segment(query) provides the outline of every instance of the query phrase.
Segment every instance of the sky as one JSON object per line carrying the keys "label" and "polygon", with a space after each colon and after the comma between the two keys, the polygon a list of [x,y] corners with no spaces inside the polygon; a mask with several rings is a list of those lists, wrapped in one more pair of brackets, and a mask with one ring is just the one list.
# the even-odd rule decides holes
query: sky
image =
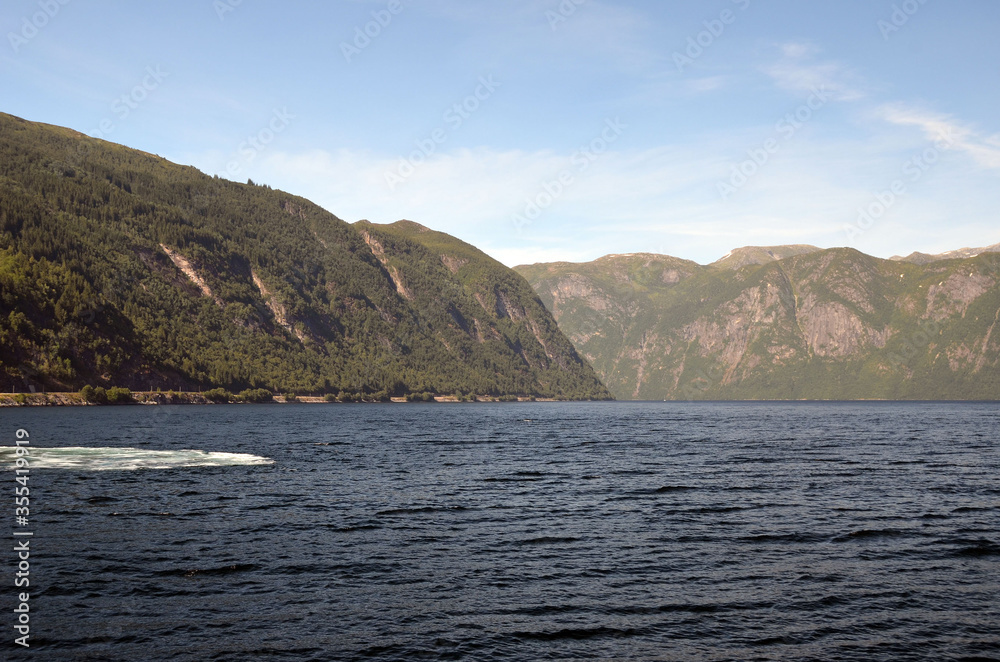
{"label": "sky", "polygon": [[550,261],[589,261],[610,253],[653,252],[709,263],[739,246],[791,244],[850,247],[881,257],[1000,243],[1000,4],[994,0],[704,0],[699,2],[660,0],[179,0],[145,3],[107,0],[5,0],[0,9],[0,112],[71,128],[239,182],[251,179],[310,199],[347,222],[412,220],[470,242],[509,266]]}

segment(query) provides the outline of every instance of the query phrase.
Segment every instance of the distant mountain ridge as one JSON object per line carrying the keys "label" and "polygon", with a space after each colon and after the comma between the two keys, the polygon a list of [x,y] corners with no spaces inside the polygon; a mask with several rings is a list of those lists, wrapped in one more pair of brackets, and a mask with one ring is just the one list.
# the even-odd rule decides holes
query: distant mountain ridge
{"label": "distant mountain ridge", "polygon": [[707,266],[669,256],[646,254],[610,256],[583,264],[557,263],[516,266],[515,270],[527,278],[580,353],[588,359],[617,399],[1000,399],[1000,253],[977,249],[975,257],[936,256],[927,262],[883,260],[846,248],[822,250],[812,246],[744,247]]}
{"label": "distant mountain ridge", "polygon": [[87,384],[147,389],[264,388],[274,391],[332,395],[347,399],[384,399],[391,396],[436,394],[497,397],[608,398],[608,393],[522,277],[471,246],[413,224],[348,224],[308,200],[261,185],[233,183],[157,157],[60,128],[0,114],[0,389],[76,390]]}
{"label": "distant mountain ridge", "polygon": [[916,264],[927,264],[931,262],[954,259],[963,259],[977,256],[986,253],[993,253],[1000,252],[1000,243],[991,246],[980,248],[964,248],[947,252],[940,254],[930,254],[914,252],[905,257],[897,256],[890,257],[891,260],[909,262]]}

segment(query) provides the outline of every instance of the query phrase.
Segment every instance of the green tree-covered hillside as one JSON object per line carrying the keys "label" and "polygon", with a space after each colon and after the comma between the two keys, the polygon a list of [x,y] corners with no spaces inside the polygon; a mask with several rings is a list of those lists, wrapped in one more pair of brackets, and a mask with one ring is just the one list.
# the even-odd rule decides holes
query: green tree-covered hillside
{"label": "green tree-covered hillside", "polygon": [[[471,247],[461,248],[462,270],[449,269],[450,252],[429,246],[404,227],[346,223],[305,199],[264,186],[234,183],[143,153],[64,129],[0,115],[0,389],[76,390],[86,384],[126,386],[135,390],[224,387],[233,391],[259,387],[284,392],[349,394],[376,397],[417,393],[603,398],[609,394],[562,334],[525,280]],[[441,242],[465,246],[441,234]]]}

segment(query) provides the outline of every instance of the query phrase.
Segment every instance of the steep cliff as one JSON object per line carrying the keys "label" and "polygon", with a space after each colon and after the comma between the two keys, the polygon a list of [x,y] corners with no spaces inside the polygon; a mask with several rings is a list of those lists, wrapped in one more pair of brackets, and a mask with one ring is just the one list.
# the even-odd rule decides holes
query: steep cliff
{"label": "steep cliff", "polygon": [[1000,253],[983,252],[972,258],[933,261],[923,264],[877,259],[851,249],[811,250],[789,247],[786,258],[773,249],[743,249],[732,253],[742,265],[725,260],[708,267],[660,255],[609,256],[588,264],[544,264],[516,267],[527,278],[580,353],[589,360],[615,396],[624,399],[1000,399]]}

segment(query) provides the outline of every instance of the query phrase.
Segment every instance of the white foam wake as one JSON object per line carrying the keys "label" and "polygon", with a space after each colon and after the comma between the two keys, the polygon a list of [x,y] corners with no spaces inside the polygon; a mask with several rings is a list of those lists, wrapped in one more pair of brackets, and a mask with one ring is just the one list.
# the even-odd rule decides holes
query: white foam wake
{"label": "white foam wake", "polygon": [[[25,456],[31,469],[68,469],[98,471],[109,470],[165,469],[185,467],[251,465],[265,465],[274,463],[272,459],[248,454],[203,451],[199,450],[177,450],[171,451],[124,448],[65,447],[59,448],[28,447],[30,455]],[[14,447],[0,447],[0,462],[7,468],[13,466],[18,456]]]}

